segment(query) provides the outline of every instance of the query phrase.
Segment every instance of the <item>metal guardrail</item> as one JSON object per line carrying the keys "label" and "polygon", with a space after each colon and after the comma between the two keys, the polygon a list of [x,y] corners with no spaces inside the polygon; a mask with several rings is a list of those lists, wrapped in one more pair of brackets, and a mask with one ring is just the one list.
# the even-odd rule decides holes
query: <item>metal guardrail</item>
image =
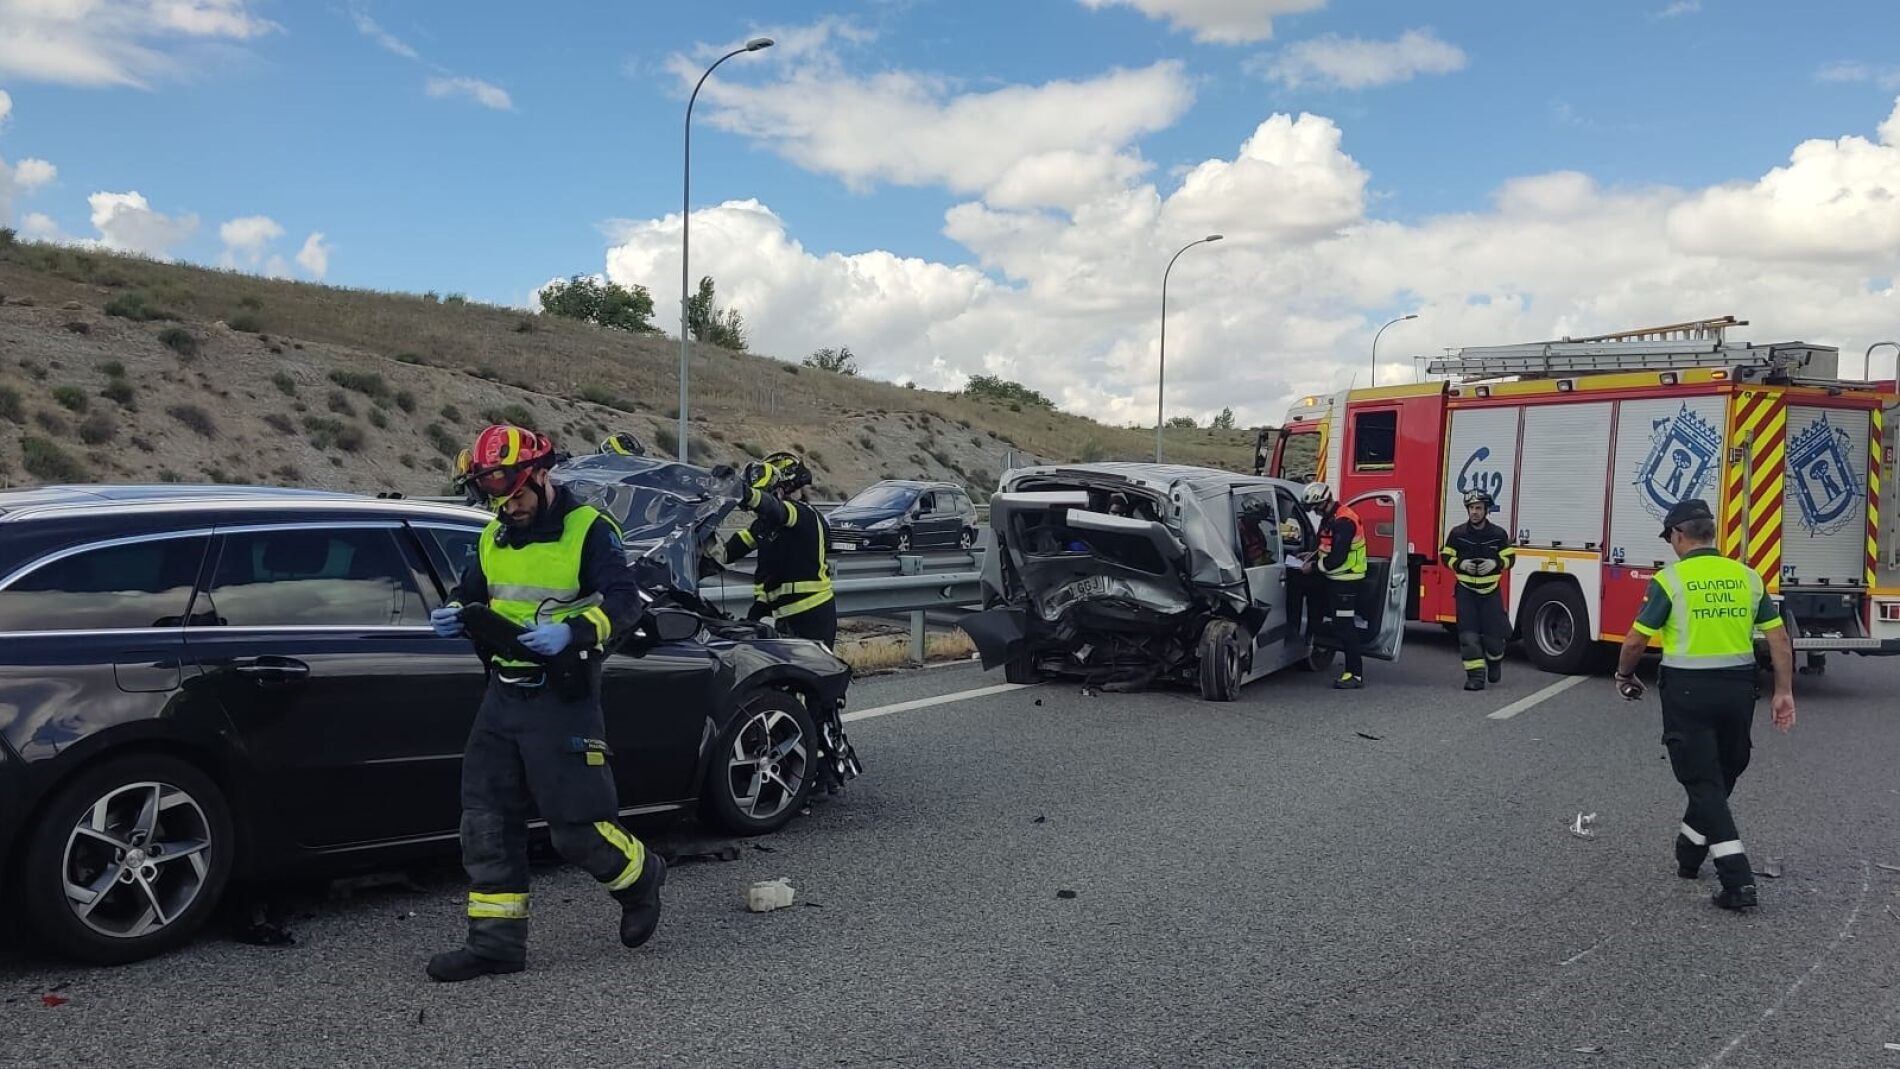
{"label": "metal guardrail", "polygon": [[[908,554],[858,552],[832,556],[833,586],[840,616],[909,612],[920,614],[925,610],[971,606],[981,601],[979,583],[984,551],[979,550]],[[754,600],[750,562],[745,561],[700,582],[701,597],[729,612],[742,615]]]}

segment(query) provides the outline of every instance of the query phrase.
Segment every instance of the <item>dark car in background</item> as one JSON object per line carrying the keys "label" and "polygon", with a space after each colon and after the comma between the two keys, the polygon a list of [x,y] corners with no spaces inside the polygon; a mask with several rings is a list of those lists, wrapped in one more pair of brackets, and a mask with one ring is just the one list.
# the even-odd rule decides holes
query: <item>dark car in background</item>
{"label": "dark car in background", "polygon": [[[57,953],[99,963],[138,960],[180,944],[204,923],[229,881],[387,866],[457,851],[461,752],[485,684],[485,669],[467,640],[436,638],[427,623],[471,555],[489,514],[458,506],[330,493],[231,487],[60,487],[0,492],[0,864],[7,915]],[[652,600],[645,620],[604,662],[602,699],[623,815],[632,820],[697,812],[739,835],[773,832],[798,813],[813,790],[831,790],[858,771],[839,719],[851,670],[819,643],[780,637],[762,625],[733,620],[645,576]],[[648,461],[625,457],[635,479]]]}
{"label": "dark car in background", "polygon": [[909,480],[884,480],[865,489],[826,515],[834,546],[897,550],[970,548],[976,543],[978,523],[975,507],[967,491],[953,483]]}

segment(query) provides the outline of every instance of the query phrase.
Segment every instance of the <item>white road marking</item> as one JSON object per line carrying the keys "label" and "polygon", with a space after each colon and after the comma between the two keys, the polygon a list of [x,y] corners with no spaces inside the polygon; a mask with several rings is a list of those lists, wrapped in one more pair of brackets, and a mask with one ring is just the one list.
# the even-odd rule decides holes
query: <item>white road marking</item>
{"label": "white road marking", "polygon": [[1571,688],[1589,680],[1590,676],[1571,676],[1554,683],[1489,714],[1489,718],[1499,720],[1509,719]]}
{"label": "white road marking", "polygon": [[845,713],[839,718],[844,722],[851,722],[999,694],[1030,687],[1038,684],[1011,684],[1006,683],[991,686],[863,709]]}
{"label": "white road marking", "polygon": [[1715,1069],[1746,1042],[1757,1027],[1779,1014],[1782,1008],[1799,989],[1828,963],[1845,940],[1851,936],[1851,932],[1865,904],[1871,885],[1871,872],[1867,861],[1863,860],[1863,882],[1858,897],[1833,941],[1825,947],[1809,969],[1795,980],[1761,1015],[1756,1023],[1733,1037],[1718,1053],[1702,1064],[1701,1069]]}

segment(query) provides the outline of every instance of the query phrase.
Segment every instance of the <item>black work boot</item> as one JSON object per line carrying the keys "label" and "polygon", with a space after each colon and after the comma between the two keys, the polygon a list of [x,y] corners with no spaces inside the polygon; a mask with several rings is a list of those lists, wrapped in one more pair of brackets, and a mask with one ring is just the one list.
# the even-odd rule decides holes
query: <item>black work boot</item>
{"label": "black work boot", "polygon": [[1684,879],[1698,879],[1701,866],[1706,858],[1707,848],[1694,843],[1679,832],[1675,840],[1675,855],[1678,865],[1678,876]]}
{"label": "black work boot", "polygon": [[510,974],[523,971],[526,963],[518,961],[506,961],[480,956],[464,946],[456,949],[434,955],[428,963],[426,972],[432,979],[442,982],[460,982],[488,975]]}
{"label": "black work boot", "polygon": [[1466,676],[1463,689],[1467,691],[1483,691],[1486,686],[1486,681],[1481,671],[1477,669],[1467,669]]}
{"label": "black work boot", "polygon": [[1486,674],[1489,682],[1494,684],[1501,682],[1502,659],[1489,659],[1487,662]]}
{"label": "black work boot", "polygon": [[1726,910],[1738,911],[1758,907],[1757,888],[1751,883],[1733,889],[1724,888],[1713,895],[1711,899],[1714,904]]}
{"label": "black work boot", "polygon": [[1363,689],[1365,684],[1363,677],[1352,673],[1343,673],[1333,684],[1333,689]]}
{"label": "black work boot", "polygon": [[666,867],[664,860],[650,849],[646,852],[642,875],[632,885],[613,895],[621,903],[623,911],[620,923],[620,939],[628,948],[637,948],[649,940],[656,930],[661,912],[661,887],[665,881]]}

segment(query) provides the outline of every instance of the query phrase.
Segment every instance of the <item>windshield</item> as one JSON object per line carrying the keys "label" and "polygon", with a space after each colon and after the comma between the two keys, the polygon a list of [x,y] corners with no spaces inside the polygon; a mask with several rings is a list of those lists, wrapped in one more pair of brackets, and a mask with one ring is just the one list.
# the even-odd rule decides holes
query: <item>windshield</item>
{"label": "windshield", "polygon": [[861,492],[846,503],[846,507],[873,509],[905,509],[914,500],[918,492],[915,487],[887,486],[873,486]]}

